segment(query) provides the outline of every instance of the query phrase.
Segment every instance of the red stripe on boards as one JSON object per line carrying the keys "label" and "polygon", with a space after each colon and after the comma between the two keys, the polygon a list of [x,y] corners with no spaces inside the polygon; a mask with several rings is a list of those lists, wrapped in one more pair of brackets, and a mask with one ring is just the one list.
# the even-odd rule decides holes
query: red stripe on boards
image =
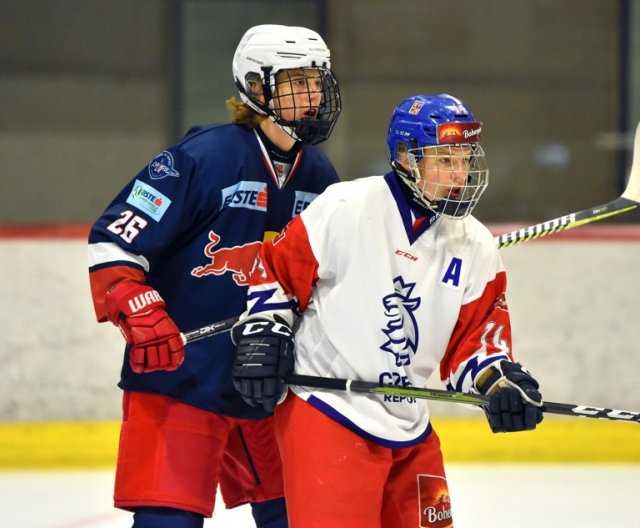
{"label": "red stripe on boards", "polygon": [[90,228],[90,224],[0,224],[0,239],[83,239],[87,239]]}
{"label": "red stripe on boards", "polygon": [[[610,241],[640,241],[640,224],[600,224],[573,228],[540,238],[535,242],[596,241],[603,242]],[[90,228],[90,224],[0,224],[0,239],[36,239],[40,238],[61,239],[74,239],[87,238]],[[528,227],[528,225],[522,224],[493,223],[486,225],[495,237],[520,229]]]}

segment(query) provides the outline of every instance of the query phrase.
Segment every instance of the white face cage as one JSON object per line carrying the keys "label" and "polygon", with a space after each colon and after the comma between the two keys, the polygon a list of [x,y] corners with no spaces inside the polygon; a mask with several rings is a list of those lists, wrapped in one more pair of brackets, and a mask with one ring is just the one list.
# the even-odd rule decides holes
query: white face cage
{"label": "white face cage", "polygon": [[468,216],[473,210],[488,184],[489,173],[483,149],[478,143],[429,146],[407,150],[407,157],[412,176],[408,182],[417,197],[436,215],[459,219]]}

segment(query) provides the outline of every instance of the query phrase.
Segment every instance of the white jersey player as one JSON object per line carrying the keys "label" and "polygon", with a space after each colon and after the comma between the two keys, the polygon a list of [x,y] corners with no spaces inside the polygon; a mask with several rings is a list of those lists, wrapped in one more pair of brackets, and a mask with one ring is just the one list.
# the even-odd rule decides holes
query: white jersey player
{"label": "white jersey player", "polygon": [[[445,95],[409,97],[396,108],[387,133],[392,169],[388,174],[332,185],[259,252],[250,280],[247,310],[232,332],[237,351],[234,373],[234,385],[248,402],[271,409],[281,400],[275,411],[276,435],[282,455],[290,527],[340,526],[347,517],[352,526],[451,526],[451,510],[438,438],[430,423],[427,401],[403,397],[372,396],[294,386],[287,397],[283,377],[295,368],[296,374],[375,381],[394,385],[423,387],[436,368],[448,388],[492,395],[487,414],[492,431],[533,430],[542,418],[537,381],[512,358],[510,320],[505,298],[506,274],[491,233],[470,214],[488,184],[488,172],[480,139],[482,125],[461,100]],[[295,352],[290,328],[299,325],[295,333]]]}

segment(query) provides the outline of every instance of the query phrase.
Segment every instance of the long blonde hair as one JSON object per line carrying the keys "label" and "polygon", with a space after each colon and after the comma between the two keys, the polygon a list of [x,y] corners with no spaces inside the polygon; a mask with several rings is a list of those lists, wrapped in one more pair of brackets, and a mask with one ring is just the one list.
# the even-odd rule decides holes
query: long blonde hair
{"label": "long blonde hair", "polygon": [[266,116],[258,113],[245,103],[234,96],[226,100],[225,103],[227,108],[231,114],[232,122],[235,124],[243,125],[251,129],[256,128],[260,122],[267,118]]}

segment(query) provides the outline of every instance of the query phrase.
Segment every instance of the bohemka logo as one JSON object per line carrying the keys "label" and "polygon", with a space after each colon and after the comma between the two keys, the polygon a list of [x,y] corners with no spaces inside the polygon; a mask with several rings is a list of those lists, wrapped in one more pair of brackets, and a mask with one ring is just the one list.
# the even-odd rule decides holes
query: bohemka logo
{"label": "bohemka logo", "polygon": [[449,122],[437,125],[437,132],[438,144],[454,144],[466,141],[466,142],[473,143],[479,142],[482,128],[482,124],[478,122]]}
{"label": "bohemka logo", "polygon": [[420,519],[419,528],[450,528],[453,526],[452,521],[452,514],[448,486],[444,477],[439,475],[417,474],[418,481],[419,503]]}
{"label": "bohemka logo", "polygon": [[387,337],[387,341],[379,348],[393,355],[397,367],[411,364],[411,355],[416,353],[419,338],[417,325],[414,313],[421,304],[421,298],[411,296],[416,283],[405,284],[401,276],[394,278],[394,293],[388,295],[383,298],[384,314],[388,318],[387,327],[381,330]]}
{"label": "bohemka logo", "polygon": [[430,506],[426,508],[423,512],[423,516],[428,524],[420,526],[426,526],[431,527],[436,525],[436,523],[440,523],[448,521],[452,519],[452,515],[450,505],[448,501],[446,503],[442,503],[435,506]]}
{"label": "bohemka logo", "polygon": [[481,132],[481,128],[478,128],[474,130],[464,130],[463,133],[464,137],[467,138],[468,138],[479,135]]}

